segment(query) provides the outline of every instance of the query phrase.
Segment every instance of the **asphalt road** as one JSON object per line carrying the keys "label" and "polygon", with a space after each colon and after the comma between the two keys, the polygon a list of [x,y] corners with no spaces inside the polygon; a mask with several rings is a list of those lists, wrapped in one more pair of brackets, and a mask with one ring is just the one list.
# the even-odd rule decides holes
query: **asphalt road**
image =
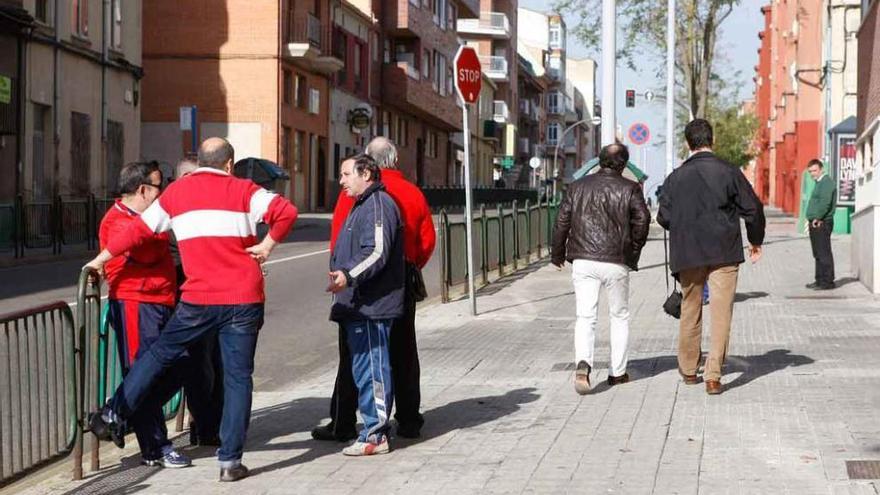
{"label": "asphalt road", "polygon": [[[329,215],[303,214],[288,239],[276,249],[268,263],[266,281],[266,319],[257,346],[254,380],[256,391],[270,391],[289,387],[330,362],[336,362],[338,336],[336,325],[329,321],[330,296],[326,292],[328,264]],[[75,301],[77,276],[85,258],[0,269],[0,315],[59,300],[71,303]],[[430,304],[439,293],[439,255],[437,250],[423,273],[428,288]]]}

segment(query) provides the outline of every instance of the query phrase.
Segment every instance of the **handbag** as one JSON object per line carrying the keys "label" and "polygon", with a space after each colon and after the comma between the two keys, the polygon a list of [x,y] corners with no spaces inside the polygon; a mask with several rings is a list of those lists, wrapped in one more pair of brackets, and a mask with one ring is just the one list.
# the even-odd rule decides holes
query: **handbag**
{"label": "handbag", "polygon": [[669,278],[670,280],[668,255],[667,234],[666,230],[664,228],[664,264],[666,275],[666,292],[669,294],[663,304],[663,309],[665,313],[677,319],[680,319],[681,313],[682,294],[677,289],[677,280],[673,277],[672,293],[669,292]]}
{"label": "handbag", "polygon": [[414,301],[419,302],[427,298],[427,292],[422,273],[420,269],[415,265],[410,263],[406,263],[406,278],[405,287],[409,294],[408,294]]}

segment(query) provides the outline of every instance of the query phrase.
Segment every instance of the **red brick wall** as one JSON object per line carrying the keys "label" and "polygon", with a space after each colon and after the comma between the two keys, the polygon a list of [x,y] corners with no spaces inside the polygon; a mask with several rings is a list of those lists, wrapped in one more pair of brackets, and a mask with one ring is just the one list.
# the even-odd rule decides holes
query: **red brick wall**
{"label": "red brick wall", "polygon": [[880,114],[880,41],[877,37],[880,33],[880,9],[878,1],[873,1],[871,7],[865,16],[858,34],[858,62],[857,131],[860,135],[867,125],[874,121]]}

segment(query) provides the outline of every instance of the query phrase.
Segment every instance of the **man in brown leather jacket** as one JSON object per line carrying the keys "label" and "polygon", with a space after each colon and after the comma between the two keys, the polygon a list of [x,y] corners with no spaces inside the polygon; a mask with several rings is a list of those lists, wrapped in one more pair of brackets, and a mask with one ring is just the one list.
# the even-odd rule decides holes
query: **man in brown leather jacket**
{"label": "man in brown leather jacket", "polygon": [[640,185],[620,175],[628,162],[629,154],[625,145],[616,143],[604,147],[599,154],[600,169],[596,173],[585,176],[571,185],[560,207],[554,230],[552,246],[552,263],[561,268],[566,260],[573,264],[572,275],[577,305],[577,318],[575,330],[575,390],[582,395],[588,393],[591,387],[589,376],[593,365],[595,330],[598,319],[598,302],[600,287],[606,288],[609,303],[611,354],[610,367],[607,381],[610,386],[627,382],[630,378],[626,372],[629,325],[629,270],[636,270],[641,251],[647,240],[650,217]]}

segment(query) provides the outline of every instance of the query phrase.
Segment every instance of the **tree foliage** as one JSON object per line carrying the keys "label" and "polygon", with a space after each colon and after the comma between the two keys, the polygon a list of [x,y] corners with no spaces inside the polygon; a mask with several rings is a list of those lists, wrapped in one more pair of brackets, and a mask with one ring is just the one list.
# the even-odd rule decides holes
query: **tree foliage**
{"label": "tree foliage", "polygon": [[745,167],[755,155],[752,144],[759,125],[756,116],[751,112],[744,112],[737,106],[730,106],[723,110],[710,112],[709,117],[713,124],[715,141],[713,150],[717,156],[739,167]]}
{"label": "tree foliage", "polygon": [[[676,55],[675,59],[677,95],[676,102],[693,117],[707,117],[713,96],[712,81],[718,77],[715,71],[717,33],[720,26],[729,16],[740,0],[676,0]],[[646,70],[645,60],[654,60],[653,70],[658,79],[665,71],[667,0],[617,0],[618,32],[623,33],[623,39],[618,41],[618,55],[633,69]],[[600,46],[602,0],[556,0],[553,5],[557,11],[579,16],[579,23],[569,30],[589,48],[596,49]]]}

